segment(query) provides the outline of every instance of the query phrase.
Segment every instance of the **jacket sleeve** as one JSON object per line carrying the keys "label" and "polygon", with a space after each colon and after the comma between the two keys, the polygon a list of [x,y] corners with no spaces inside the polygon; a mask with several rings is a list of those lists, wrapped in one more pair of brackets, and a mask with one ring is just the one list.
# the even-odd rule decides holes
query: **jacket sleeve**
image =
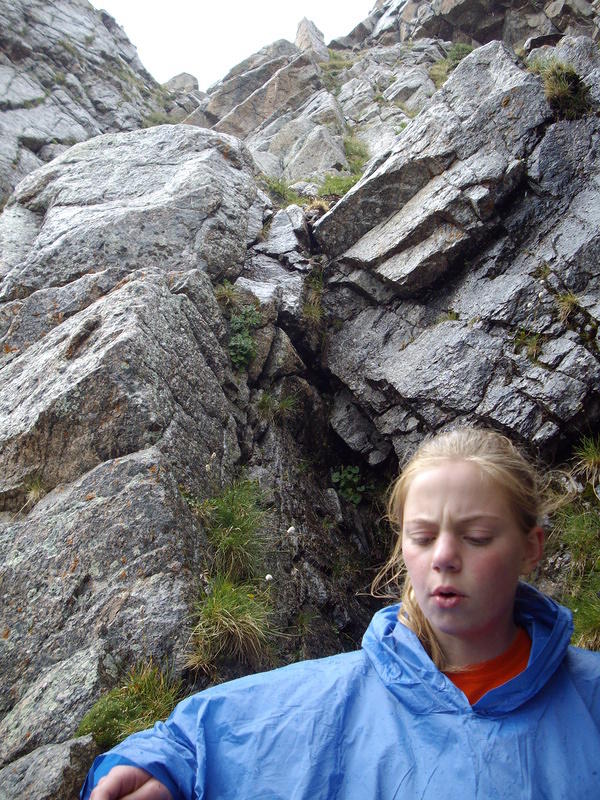
{"label": "jacket sleeve", "polygon": [[196,694],[179,703],[165,723],[159,722],[151,729],[134,734],[107,753],[100,756],[95,760],[80,794],[80,800],[87,800],[100,779],[114,766],[125,764],[142,768],[167,787],[175,800],[190,800],[203,797],[204,749],[202,727],[199,723],[205,703],[202,694]]}

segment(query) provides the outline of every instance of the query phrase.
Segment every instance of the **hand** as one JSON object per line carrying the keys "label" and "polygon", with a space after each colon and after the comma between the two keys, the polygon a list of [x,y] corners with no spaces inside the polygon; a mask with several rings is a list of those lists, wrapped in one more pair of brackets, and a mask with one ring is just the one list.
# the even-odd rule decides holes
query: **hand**
{"label": "hand", "polygon": [[122,765],[112,768],[107,775],[101,778],[90,796],[90,800],[173,800],[172,795],[166,787],[143,769],[136,767]]}

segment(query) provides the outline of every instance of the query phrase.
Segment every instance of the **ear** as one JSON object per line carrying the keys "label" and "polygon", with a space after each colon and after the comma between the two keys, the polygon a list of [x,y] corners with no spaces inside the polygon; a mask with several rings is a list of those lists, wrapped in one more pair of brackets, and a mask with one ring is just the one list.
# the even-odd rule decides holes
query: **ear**
{"label": "ear", "polygon": [[534,570],[541,559],[543,554],[545,534],[541,527],[537,526],[529,531],[526,536],[526,545],[524,551],[521,569],[522,575],[527,575]]}

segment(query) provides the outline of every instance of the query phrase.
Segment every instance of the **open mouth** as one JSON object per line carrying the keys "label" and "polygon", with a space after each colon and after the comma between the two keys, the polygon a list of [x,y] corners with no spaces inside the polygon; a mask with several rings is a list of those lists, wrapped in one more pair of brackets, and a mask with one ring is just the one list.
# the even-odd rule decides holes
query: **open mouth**
{"label": "open mouth", "polygon": [[451,608],[460,603],[460,602],[465,596],[454,588],[448,587],[443,587],[435,590],[432,594],[433,601],[439,608]]}

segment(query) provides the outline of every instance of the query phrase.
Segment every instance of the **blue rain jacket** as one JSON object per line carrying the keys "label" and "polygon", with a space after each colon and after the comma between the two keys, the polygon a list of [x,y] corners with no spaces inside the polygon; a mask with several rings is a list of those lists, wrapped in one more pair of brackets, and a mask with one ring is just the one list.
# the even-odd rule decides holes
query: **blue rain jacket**
{"label": "blue rain jacket", "polygon": [[568,646],[572,631],[571,613],[523,583],[519,586],[514,617],[532,636],[531,657],[524,673],[489,692],[471,707],[463,693],[434,666],[414,634],[397,620],[398,605],[377,612],[364,636],[362,651],[304,662],[212,687],[181,702],[166,722],[132,736],[95,762],[79,797],[85,800],[100,777],[116,764],[133,764],[146,770],[169,788],[175,800],[468,800],[530,800],[579,800],[600,797],[600,655]]}

